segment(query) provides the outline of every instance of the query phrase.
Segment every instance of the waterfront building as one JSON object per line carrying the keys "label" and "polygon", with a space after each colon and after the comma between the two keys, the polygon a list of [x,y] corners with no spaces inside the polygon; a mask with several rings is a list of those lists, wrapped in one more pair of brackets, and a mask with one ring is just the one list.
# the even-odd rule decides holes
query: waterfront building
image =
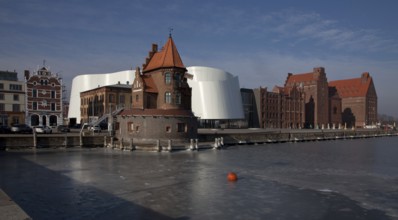
{"label": "waterfront building", "polygon": [[295,87],[301,88],[305,94],[305,127],[310,128],[324,128],[329,122],[329,94],[328,82],[326,76],[325,69],[322,67],[318,67],[313,69],[313,71],[308,73],[295,74],[289,73],[285,82],[284,88],[289,92],[291,90]]}
{"label": "waterfront building", "polygon": [[215,68],[200,66],[193,66],[191,67],[187,67],[188,73],[193,76],[188,78],[188,83],[192,90],[192,110],[195,116],[199,118],[199,127],[204,128],[235,128],[244,126],[241,122],[244,117],[242,104],[242,100],[236,97],[241,96],[238,76],[235,76],[228,72]]}
{"label": "waterfront building", "polygon": [[289,91],[283,87],[275,86],[272,91],[267,91],[267,88],[261,88],[254,89],[254,93],[256,98],[256,103],[259,123],[259,127],[264,128],[303,128],[305,119],[304,117],[305,95],[301,88],[294,86]]}
{"label": "waterfront building", "polygon": [[93,74],[82,74],[77,76],[73,78],[71,88],[68,116],[69,120],[69,125],[73,126],[73,125],[81,123],[81,102],[80,93],[89,90],[95,89],[99,87],[113,85],[120,83],[123,84],[131,84],[134,76],[134,70],[126,70],[124,71],[115,72],[111,73]]}
{"label": "waterfront building", "polygon": [[363,127],[367,125],[374,125],[378,122],[377,115],[377,95],[373,80],[369,73],[366,72],[361,74],[361,77],[357,78],[333,81],[329,82],[329,86],[335,89],[341,98],[342,119],[342,123],[348,127]]}
{"label": "waterfront building", "polygon": [[164,47],[159,52],[157,45],[153,44],[145,63],[142,65],[142,70],[138,67],[136,68],[135,75],[132,87],[132,108],[128,109],[126,108],[116,116],[115,134],[118,139],[129,143],[136,142],[144,142],[150,140],[188,140],[197,136],[197,119],[194,115],[191,109],[191,90],[186,79],[191,77],[183,63],[173,39],[170,35]]}
{"label": "waterfront building", "polygon": [[88,90],[80,93],[80,98],[81,100],[80,104],[81,108],[81,123],[92,123],[96,121],[103,116],[117,111],[122,108],[131,108],[132,100],[131,88],[132,88],[130,84],[122,84],[119,82],[118,84],[98,87],[94,89]]}
{"label": "waterfront building", "polygon": [[63,99],[62,80],[57,74],[53,74],[47,67],[44,66],[35,72],[31,75],[29,70],[25,70],[26,90],[26,95],[27,99],[26,106],[26,120],[28,125],[33,126],[41,125],[46,126],[55,126],[63,124]]}
{"label": "waterfront building", "polygon": [[25,97],[26,99],[25,92],[25,81],[18,81],[17,72],[0,71],[0,125],[5,125],[10,126],[14,124],[21,124],[25,123]]}

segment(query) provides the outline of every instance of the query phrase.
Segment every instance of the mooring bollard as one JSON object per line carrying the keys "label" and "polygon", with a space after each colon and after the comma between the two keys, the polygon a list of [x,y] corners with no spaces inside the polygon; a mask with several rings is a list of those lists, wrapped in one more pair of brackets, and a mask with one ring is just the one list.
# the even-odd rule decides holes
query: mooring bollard
{"label": "mooring bollard", "polygon": [[168,141],[168,149],[166,150],[171,151],[172,151],[172,141],[170,138]]}
{"label": "mooring bollard", "polygon": [[190,139],[190,145],[189,149],[192,150],[196,149],[195,148],[193,143],[193,139]]}
{"label": "mooring bollard", "polygon": [[159,153],[161,150],[162,150],[160,144],[160,140],[156,140],[156,146]]}
{"label": "mooring bollard", "polygon": [[195,139],[195,149],[198,150],[199,150],[198,143],[198,139]]}
{"label": "mooring bollard", "polygon": [[64,147],[67,148],[68,144],[67,142],[68,138],[67,137],[67,133],[65,133],[64,138]]}
{"label": "mooring bollard", "polygon": [[81,132],[79,136],[80,136],[79,142],[81,148],[82,146],[83,148],[83,137]]}
{"label": "mooring bollard", "polygon": [[213,149],[218,149],[219,145],[218,147],[218,138],[215,138],[215,141]]}
{"label": "mooring bollard", "polygon": [[33,147],[36,148],[37,148],[37,136],[34,128],[32,134],[33,132]]}

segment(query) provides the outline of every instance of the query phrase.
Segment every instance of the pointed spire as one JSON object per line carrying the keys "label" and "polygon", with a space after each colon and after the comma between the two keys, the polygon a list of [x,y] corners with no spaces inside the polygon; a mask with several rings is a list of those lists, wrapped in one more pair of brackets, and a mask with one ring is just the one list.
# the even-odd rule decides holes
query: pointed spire
{"label": "pointed spire", "polygon": [[145,72],[156,69],[160,68],[175,67],[181,68],[185,68],[176,46],[171,35],[170,35],[167,42],[166,43],[163,47],[161,51],[155,53],[150,60],[143,70],[143,72]]}

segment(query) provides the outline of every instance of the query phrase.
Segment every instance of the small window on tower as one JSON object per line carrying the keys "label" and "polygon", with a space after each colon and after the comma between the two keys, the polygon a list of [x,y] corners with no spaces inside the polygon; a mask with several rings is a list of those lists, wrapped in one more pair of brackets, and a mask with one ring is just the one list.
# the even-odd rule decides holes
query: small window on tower
{"label": "small window on tower", "polygon": [[165,84],[170,84],[171,82],[172,77],[170,72],[166,72],[165,75]]}

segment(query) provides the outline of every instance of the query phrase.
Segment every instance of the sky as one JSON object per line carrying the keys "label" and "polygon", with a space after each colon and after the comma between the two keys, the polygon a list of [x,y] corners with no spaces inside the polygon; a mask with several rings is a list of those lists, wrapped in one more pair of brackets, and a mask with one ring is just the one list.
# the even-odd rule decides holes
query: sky
{"label": "sky", "polygon": [[267,0],[263,1],[251,0],[240,1],[236,0],[217,1],[171,0],[140,1],[132,0],[97,1],[65,0],[0,0],[0,70],[17,71],[22,81],[24,70],[35,71],[44,64],[52,71],[61,75],[68,90],[74,76],[82,74],[107,73],[131,69],[143,64],[153,42],[161,47],[167,40],[170,30],[185,66],[206,66],[218,68],[239,76],[240,86],[246,88],[268,87],[270,91],[275,85],[283,86],[288,73],[302,73],[311,72],[314,67],[324,67],[329,81],[344,79],[357,78],[364,72],[369,72],[373,79],[378,97],[378,113],[398,117],[397,85],[398,79],[398,12],[398,0],[343,0],[327,1]]}

